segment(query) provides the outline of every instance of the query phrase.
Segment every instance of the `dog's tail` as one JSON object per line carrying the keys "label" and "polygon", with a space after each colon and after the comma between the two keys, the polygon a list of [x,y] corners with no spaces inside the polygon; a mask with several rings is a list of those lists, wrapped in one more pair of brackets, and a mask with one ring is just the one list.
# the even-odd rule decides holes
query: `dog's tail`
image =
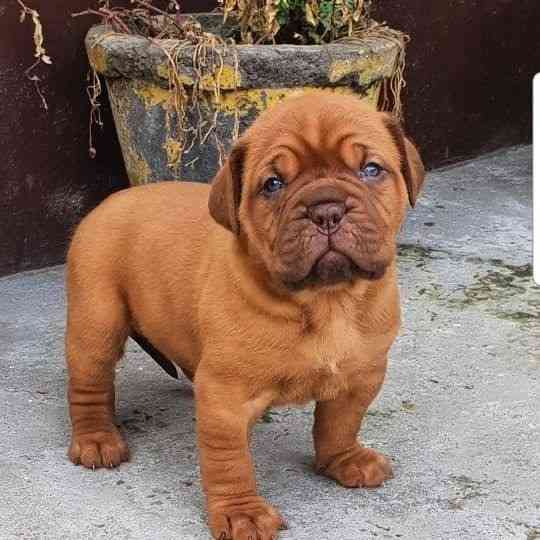
{"label": "dog's tail", "polygon": [[146,353],[150,355],[163,370],[172,377],[179,380],[178,370],[177,372],[176,366],[159,351],[143,336],[134,332],[129,335]]}

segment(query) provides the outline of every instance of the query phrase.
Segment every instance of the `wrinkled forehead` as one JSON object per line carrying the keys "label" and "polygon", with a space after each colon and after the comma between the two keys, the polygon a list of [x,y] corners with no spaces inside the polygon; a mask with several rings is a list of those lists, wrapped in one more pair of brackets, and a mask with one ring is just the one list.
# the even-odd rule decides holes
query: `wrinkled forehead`
{"label": "wrinkled forehead", "polygon": [[304,169],[308,167],[331,167],[340,162],[352,168],[356,167],[368,157],[380,159],[390,166],[399,166],[399,151],[382,113],[361,109],[357,110],[331,109],[327,107],[312,111],[300,110],[283,110],[275,115],[264,115],[251,129],[249,135],[249,158],[252,168],[260,169],[270,164],[290,170]]}

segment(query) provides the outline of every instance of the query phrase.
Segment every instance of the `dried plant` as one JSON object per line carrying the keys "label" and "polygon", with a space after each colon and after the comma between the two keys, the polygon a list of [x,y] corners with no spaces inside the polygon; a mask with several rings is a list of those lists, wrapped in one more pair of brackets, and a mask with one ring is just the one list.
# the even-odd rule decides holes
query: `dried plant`
{"label": "dried plant", "polygon": [[[130,0],[133,8],[113,7],[109,0],[101,0],[98,9],[89,9],[71,16],[93,15],[98,17],[116,33],[140,35],[162,50],[167,59],[170,97],[166,105],[166,140],[173,141],[178,151],[172,152],[174,159],[167,164],[175,172],[182,165],[184,155],[191,151],[195,144],[204,144],[211,137],[217,150],[220,164],[224,156],[224,147],[216,129],[222,109],[221,90],[225,56],[232,57],[235,73],[234,82],[238,79],[238,59],[234,42],[225,40],[218,36],[204,31],[194,18],[181,14],[176,0],[171,1],[167,12],[152,5],[152,0]],[[102,126],[99,99],[102,89],[98,74],[91,69],[87,91],[91,107],[89,124],[89,154],[92,159],[96,155],[92,131],[93,125]],[[181,74],[180,61],[187,49],[192,50],[192,64],[195,75],[192,86],[187,89]],[[234,110],[233,137],[237,138],[239,129],[239,112]],[[188,121],[188,116],[197,120],[193,122]]]}
{"label": "dried plant", "polygon": [[241,39],[243,43],[263,43],[268,42],[277,43],[290,42],[308,44],[317,44],[334,41],[339,38],[352,35],[354,29],[362,28],[368,25],[371,0],[218,0],[226,18],[232,14],[238,18],[240,27]]}
{"label": "dried plant", "polygon": [[389,27],[385,24],[370,20],[365,28],[354,27],[351,34],[338,40],[340,42],[354,44],[368,44],[371,38],[387,40],[396,45],[398,52],[393,68],[391,77],[382,81],[382,92],[379,104],[379,109],[385,111],[389,111],[400,120],[403,120],[403,114],[401,98],[401,93],[406,84],[404,74],[406,59],[406,46],[410,39],[409,35]]}
{"label": "dried plant", "polygon": [[52,59],[48,56],[44,46],[44,40],[43,29],[41,24],[39,12],[34,9],[29,8],[20,0],[17,1],[21,8],[20,19],[20,23],[24,22],[27,16],[31,17],[34,27],[33,37],[34,47],[34,56],[37,60],[24,71],[25,75],[34,85],[36,91],[41,101],[42,107],[48,112],[48,104],[40,85],[41,79],[38,75],[30,73],[40,64],[43,63],[48,65],[52,64]]}
{"label": "dried plant", "polygon": [[[221,97],[222,81],[225,65],[224,57],[232,55],[234,82],[238,80],[238,58],[234,42],[227,42],[218,36],[202,31],[200,25],[193,20],[185,20],[184,25],[189,29],[189,39],[164,41],[151,40],[165,53],[168,63],[168,82],[171,97],[166,107],[166,122],[167,138],[175,141],[180,146],[174,163],[169,162],[169,167],[176,171],[182,164],[183,155],[189,153],[196,144],[202,145],[211,139],[218,153],[218,159],[221,166],[225,153],[225,148],[217,132],[219,117],[224,111]],[[188,46],[192,51],[192,64],[194,72],[193,85],[186,89],[179,65]],[[237,138],[239,130],[239,111],[235,108],[232,138]],[[195,165],[196,159],[185,165],[190,166]],[[192,121],[188,121],[189,116]]]}

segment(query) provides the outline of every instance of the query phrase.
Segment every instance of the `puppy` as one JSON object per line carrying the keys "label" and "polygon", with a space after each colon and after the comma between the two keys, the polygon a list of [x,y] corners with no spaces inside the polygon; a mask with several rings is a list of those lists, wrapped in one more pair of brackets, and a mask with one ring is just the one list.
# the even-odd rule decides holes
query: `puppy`
{"label": "puppy", "polygon": [[131,188],[112,196],[88,215],[76,230],[68,255],[67,274],[68,313],[66,350],[69,379],[68,398],[73,431],[68,455],[73,462],[90,468],[113,467],[128,459],[128,449],[114,422],[114,372],[128,336],[138,336],[160,358],[176,364],[193,381],[196,404],[196,429],[202,483],[206,497],[210,530],[215,539],[273,539],[283,522],[278,512],[257,494],[253,465],[248,446],[251,427],[267,408],[316,401],[313,434],[316,470],[347,487],[376,487],[392,475],[389,461],[380,454],[361,445],[356,437],[367,409],[383,384],[388,352],[401,324],[396,276],[396,236],[409,204],[414,205],[425,174],[418,152],[391,115],[374,111],[355,98],[320,92],[291,97],[260,116],[236,144],[211,185],[167,182]]}

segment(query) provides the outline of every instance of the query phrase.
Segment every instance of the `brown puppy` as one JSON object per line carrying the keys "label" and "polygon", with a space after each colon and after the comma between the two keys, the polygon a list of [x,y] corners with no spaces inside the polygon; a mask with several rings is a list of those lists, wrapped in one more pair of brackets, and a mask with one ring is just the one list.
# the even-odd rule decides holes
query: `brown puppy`
{"label": "brown puppy", "polygon": [[279,514],[257,494],[253,466],[248,447],[250,428],[267,407],[316,401],[314,436],[316,470],[347,487],[377,486],[392,474],[387,459],[356,441],[362,418],[383,382],[387,353],[397,333],[400,320],[395,261],[395,238],[406,212],[407,202],[414,204],[425,174],[420,157],[391,115],[372,111],[355,98],[315,92],[289,99],[264,114],[240,138],[211,187],[192,183],[162,183],[133,188],[111,196],[80,224],[70,248],[67,267],[68,319],[66,346],[69,375],[69,400],[73,431],[69,458],[87,467],[112,467],[128,459],[128,449],[114,424],[114,369],[129,335],[140,334],[164,356],[174,362],[194,381],[201,476],[208,506],[210,528],[215,538],[271,540],[282,523]]}

